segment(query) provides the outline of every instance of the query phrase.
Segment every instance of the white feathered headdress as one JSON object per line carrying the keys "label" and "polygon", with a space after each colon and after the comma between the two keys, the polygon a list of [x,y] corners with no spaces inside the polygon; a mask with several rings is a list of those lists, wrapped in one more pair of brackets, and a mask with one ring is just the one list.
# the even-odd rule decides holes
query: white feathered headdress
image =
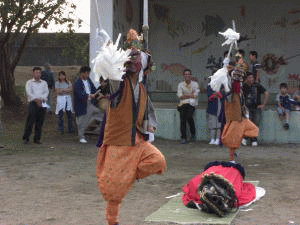
{"label": "white feathered headdress", "polygon": [[103,79],[117,80],[121,81],[124,74],[125,74],[125,70],[124,63],[129,60],[130,49],[125,51],[122,49],[118,49],[119,42],[121,37],[120,33],[114,45],[110,39],[106,32],[102,29],[99,33],[101,42],[100,41],[101,46],[95,59],[91,62],[95,65],[93,65],[93,71],[95,75],[95,80],[99,80],[102,75]]}
{"label": "white feathered headdress", "polygon": [[235,44],[236,49],[237,47],[237,40],[239,40],[240,36],[240,34],[235,31],[235,24],[233,20],[233,29],[229,28],[224,32],[220,32],[218,33],[225,37],[226,41],[222,44],[222,46],[226,45],[230,45],[230,48],[227,56],[224,60],[223,64],[223,68],[222,68],[218,70],[211,76],[211,80],[209,84],[211,86],[212,90],[217,92],[220,91],[221,86],[223,85],[226,93],[230,91],[229,84],[229,80],[227,75],[228,73],[228,68],[227,68],[229,61],[229,59],[233,45]]}

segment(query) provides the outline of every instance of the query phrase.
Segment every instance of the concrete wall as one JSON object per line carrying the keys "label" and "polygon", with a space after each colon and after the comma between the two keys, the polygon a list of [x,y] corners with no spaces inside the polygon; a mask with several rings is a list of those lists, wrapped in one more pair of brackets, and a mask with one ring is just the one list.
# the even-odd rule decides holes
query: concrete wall
{"label": "concrete wall", "polygon": [[[70,48],[72,42],[67,40],[58,34],[54,33],[39,33],[32,36],[29,40],[26,46],[19,62],[18,61],[18,66],[24,66],[43,65],[47,62],[54,66],[63,66],[78,65],[82,65],[83,63],[81,59],[75,55],[70,55],[66,56],[62,55],[63,51],[68,48]],[[89,43],[89,34],[85,33],[77,33],[74,35],[78,41],[79,38],[82,42]],[[18,42],[15,47],[14,52],[19,48]]]}
{"label": "concrete wall", "polygon": [[[291,114],[290,125],[290,130],[284,130],[275,110],[267,110],[263,112],[262,119],[260,127],[260,131],[258,139],[260,143],[300,143],[300,112],[294,110]],[[155,135],[158,137],[173,140],[180,140],[180,125],[179,112],[175,109],[165,109],[159,108],[155,110],[158,120],[158,126],[157,131]],[[209,141],[209,134],[206,119],[206,109],[197,109],[194,116],[196,127],[196,139],[199,141]]]}

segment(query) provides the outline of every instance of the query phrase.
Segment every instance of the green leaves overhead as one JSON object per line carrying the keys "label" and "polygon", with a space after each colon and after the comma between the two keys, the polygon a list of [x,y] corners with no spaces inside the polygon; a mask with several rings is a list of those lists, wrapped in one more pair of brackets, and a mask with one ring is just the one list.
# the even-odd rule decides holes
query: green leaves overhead
{"label": "green leaves overhead", "polygon": [[75,20],[74,11],[77,7],[69,0],[0,0],[0,27],[1,33],[17,32],[21,32],[25,33],[29,30],[32,31],[37,31],[40,27],[47,28],[49,24],[53,21],[57,25],[67,24],[65,26],[72,29]]}

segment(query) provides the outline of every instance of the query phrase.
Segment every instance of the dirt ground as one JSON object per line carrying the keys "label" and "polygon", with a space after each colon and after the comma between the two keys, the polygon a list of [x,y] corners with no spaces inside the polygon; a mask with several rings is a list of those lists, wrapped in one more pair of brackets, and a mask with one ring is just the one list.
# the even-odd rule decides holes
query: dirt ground
{"label": "dirt ground", "polygon": [[[25,146],[22,142],[22,134],[26,115],[2,110],[2,131],[0,141],[5,147],[0,152],[0,225],[7,225],[65,225],[69,224],[86,225],[105,224],[105,204],[98,190],[95,173],[95,166],[97,151],[96,145],[97,135],[88,135],[88,144],[79,144],[75,134],[66,134],[62,135],[56,132],[56,119],[54,115],[47,115],[43,131],[42,145],[36,145],[31,142]],[[251,206],[252,210],[245,212],[239,212],[232,224],[236,225],[251,224],[300,224],[300,199],[299,158],[300,145],[289,144],[287,145],[261,145],[255,148],[247,147],[240,147],[237,160],[246,168],[246,180],[260,180],[260,185],[266,189],[266,196]],[[121,211],[121,225],[162,224],[168,223],[144,223],[143,219],[168,201],[165,197],[179,193],[183,185],[200,172],[207,163],[214,160],[228,160],[228,155],[225,147],[213,147],[203,142],[199,142],[182,145],[175,141],[157,139],[154,143],[166,156],[168,168],[165,174],[161,176],[153,176],[137,182],[124,200]]]}
{"label": "dirt ground", "polygon": [[[79,144],[76,135],[67,133],[63,135],[56,132],[56,116],[47,114],[43,130],[42,145],[33,144],[31,139],[29,144],[23,145],[22,136],[27,112],[26,107],[13,112],[0,108],[1,124],[0,143],[6,147],[0,149],[0,225],[66,225],[70,224],[79,225],[105,225],[105,204],[97,188],[95,165],[98,150],[96,146],[97,135],[88,135],[88,144]],[[299,177],[300,163],[300,144],[289,144],[285,145],[261,145],[255,148],[243,147],[239,148],[237,161],[245,167],[247,180],[260,180],[260,185],[266,189],[266,196],[251,206],[251,210],[239,212],[232,224],[239,225],[276,224],[280,225],[291,224],[300,224],[300,181]],[[169,224],[167,223],[149,223],[143,222],[144,218],[151,214],[168,201],[166,197],[180,192],[182,187],[193,177],[199,173],[208,162],[216,160],[228,160],[228,153],[226,148],[209,146],[206,142],[198,142],[182,145],[175,141],[157,139],[154,143],[163,153],[166,157],[168,168],[164,175],[150,177],[136,182],[132,189],[123,201],[120,218],[122,225]],[[16,84],[22,86],[31,76],[31,68],[25,67],[18,67],[16,73]],[[54,71],[64,70],[73,78],[80,68],[75,66],[66,68],[54,67]]]}

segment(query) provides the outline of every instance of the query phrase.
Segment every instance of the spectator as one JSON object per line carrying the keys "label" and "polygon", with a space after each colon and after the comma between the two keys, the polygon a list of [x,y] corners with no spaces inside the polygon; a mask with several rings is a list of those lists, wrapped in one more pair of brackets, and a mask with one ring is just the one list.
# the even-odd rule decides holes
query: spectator
{"label": "spectator", "polygon": [[107,109],[109,104],[109,96],[111,93],[111,88],[110,83],[108,79],[104,80],[103,77],[100,77],[100,84],[98,88],[97,89],[96,94],[97,102],[97,106],[103,111]]}
{"label": "spectator", "polygon": [[27,81],[26,86],[26,93],[29,104],[28,116],[26,121],[23,139],[25,145],[29,142],[29,138],[32,132],[33,125],[35,122],[35,130],[34,143],[41,144],[40,139],[41,139],[41,135],[44,118],[46,110],[45,105],[49,93],[48,86],[46,81],[40,79],[41,75],[41,67],[33,67],[33,79]]}
{"label": "spectator", "polygon": [[73,120],[72,112],[73,110],[71,94],[72,94],[72,86],[71,82],[67,79],[66,73],[64,71],[60,71],[58,74],[58,81],[56,81],[55,86],[55,90],[57,95],[56,114],[58,117],[58,128],[59,132],[64,133],[64,112],[66,112],[68,120],[68,132],[71,133],[73,132],[73,128],[72,124]]}
{"label": "spectator", "polygon": [[224,91],[215,92],[211,89],[210,85],[207,86],[208,104],[207,110],[208,120],[208,127],[210,131],[210,140],[209,144],[219,145],[220,143],[221,127],[221,123],[220,118],[221,110],[224,106],[224,103],[225,95]]}
{"label": "spectator", "polygon": [[289,128],[289,122],[291,107],[290,95],[287,93],[288,87],[287,83],[281,83],[280,86],[280,91],[276,98],[277,103],[278,105],[277,110],[280,120],[283,121],[283,125],[284,129],[288,130]]}
{"label": "spectator", "polygon": [[184,77],[184,81],[180,83],[179,82],[178,88],[177,95],[180,101],[178,106],[178,110],[180,114],[180,123],[181,139],[181,143],[183,144],[187,143],[186,124],[188,122],[190,127],[191,139],[191,141],[195,141],[196,138],[195,133],[195,125],[193,117],[194,112],[196,107],[198,103],[197,99],[199,91],[199,86],[197,82],[192,81],[192,74],[191,70],[187,69],[183,72]]}
{"label": "spectator", "polygon": [[100,95],[101,94],[104,96],[108,95],[109,93],[110,95],[110,86],[108,78],[107,80],[102,79],[104,78],[102,77],[100,77],[100,85],[97,89],[97,93],[98,91]]}
{"label": "spectator", "polygon": [[51,69],[51,65],[49,63],[45,63],[44,68],[41,75],[41,79],[47,82],[48,86],[49,94],[47,98],[47,103],[49,106],[47,110],[50,113],[52,113],[53,95],[53,91],[55,88],[55,80],[53,71]]}
{"label": "spectator", "polygon": [[300,105],[299,107],[300,101],[300,86],[299,84],[298,91],[297,89],[293,95],[293,99],[299,104],[296,106],[295,105],[295,110],[298,111],[300,111]]}
{"label": "spectator", "polygon": [[250,51],[248,58],[249,58],[250,62],[250,71],[253,75],[254,76],[254,80],[256,83],[260,83],[259,68],[262,66],[258,63],[257,59],[258,57],[258,53],[255,51]]}
{"label": "spectator", "polygon": [[[248,109],[249,115],[249,119],[259,127],[260,119],[261,119],[262,111],[267,103],[269,95],[268,91],[260,84],[255,81],[254,76],[252,73],[248,72],[247,75],[245,83],[243,85],[243,92],[245,100],[245,104]],[[252,137],[254,138],[250,138],[251,145],[254,146],[258,146],[257,139],[256,137]],[[247,145],[247,141],[245,137],[242,141],[242,145]],[[263,100],[261,103],[261,95],[263,95]]]}
{"label": "spectator", "polygon": [[103,114],[100,109],[96,107],[96,89],[89,77],[91,69],[89,66],[84,66],[80,68],[80,77],[75,81],[74,88],[74,106],[76,118],[76,121],[78,129],[78,135],[80,143],[87,143],[84,134],[86,128],[88,127],[89,123],[93,116],[98,119],[102,121]]}

